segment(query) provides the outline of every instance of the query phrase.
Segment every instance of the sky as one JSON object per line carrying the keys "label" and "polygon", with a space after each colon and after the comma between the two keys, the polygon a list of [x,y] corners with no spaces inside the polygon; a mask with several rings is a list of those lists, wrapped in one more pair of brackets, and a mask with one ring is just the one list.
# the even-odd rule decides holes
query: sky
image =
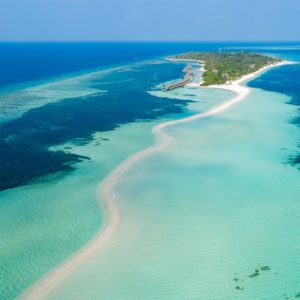
{"label": "sky", "polygon": [[280,41],[287,41],[300,40],[300,0],[0,0],[0,41],[153,41]]}

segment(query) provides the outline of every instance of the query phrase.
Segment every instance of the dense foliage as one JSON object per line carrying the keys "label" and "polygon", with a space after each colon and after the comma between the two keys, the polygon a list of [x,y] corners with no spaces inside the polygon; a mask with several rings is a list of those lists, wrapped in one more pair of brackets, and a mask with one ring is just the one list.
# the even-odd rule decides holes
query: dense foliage
{"label": "dense foliage", "polygon": [[249,52],[192,52],[184,54],[175,56],[175,59],[185,59],[198,60],[205,64],[205,70],[203,74],[203,81],[202,85],[206,86],[214,84],[223,84],[239,78],[244,75],[246,75],[260,69],[261,68],[270,64],[275,63],[280,61],[280,59],[260,54],[253,53]]}

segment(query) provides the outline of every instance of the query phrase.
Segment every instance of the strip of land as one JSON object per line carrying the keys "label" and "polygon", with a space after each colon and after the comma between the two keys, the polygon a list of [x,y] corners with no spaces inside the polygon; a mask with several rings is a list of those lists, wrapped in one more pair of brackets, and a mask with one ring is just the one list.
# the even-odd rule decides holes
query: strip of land
{"label": "strip of land", "polygon": [[162,150],[169,146],[172,141],[172,137],[167,134],[166,129],[174,125],[190,122],[196,120],[203,119],[220,113],[232,107],[244,99],[250,92],[250,88],[243,85],[243,83],[257,76],[261,73],[271,68],[289,63],[285,61],[281,61],[263,67],[238,79],[228,84],[219,85],[210,87],[226,89],[234,92],[235,96],[227,102],[214,107],[207,111],[192,116],[177,120],[171,121],[155,126],[152,130],[156,140],[156,144],[134,154],[124,161],[105,178],[100,184],[97,190],[97,194],[99,201],[99,206],[106,209],[106,224],[90,242],[77,252],[43,277],[26,291],[18,298],[22,299],[39,300],[45,297],[82,263],[95,253],[101,250],[114,235],[117,231],[121,222],[121,213],[119,208],[116,203],[116,199],[114,190],[120,179],[136,162],[145,157]]}
{"label": "strip of land", "polygon": [[182,87],[192,82],[193,78],[193,70],[191,66],[187,65],[183,70],[183,71],[185,74],[183,80],[173,83],[165,85],[163,88],[164,91],[167,91],[172,90],[177,88]]}
{"label": "strip of land", "polygon": [[201,86],[206,86],[229,83],[243,76],[254,72],[266,66],[281,62],[282,60],[278,58],[266,55],[249,52],[190,52],[192,53],[181,54],[167,60],[176,61],[192,61],[197,62],[202,65],[204,65],[204,73],[203,71]]}

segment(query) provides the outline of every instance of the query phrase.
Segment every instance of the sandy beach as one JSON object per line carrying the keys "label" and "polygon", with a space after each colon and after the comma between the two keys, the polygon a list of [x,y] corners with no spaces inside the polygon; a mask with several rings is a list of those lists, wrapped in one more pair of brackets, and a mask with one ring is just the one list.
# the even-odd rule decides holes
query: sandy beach
{"label": "sandy beach", "polygon": [[244,99],[250,93],[251,89],[245,86],[244,83],[266,71],[272,68],[282,66],[291,62],[284,61],[279,63],[267,66],[257,71],[247,75],[229,84],[209,86],[204,88],[212,88],[225,89],[235,93],[234,97],[225,103],[218,105],[207,111],[192,116],[177,120],[171,121],[155,126],[152,130],[156,140],[156,144],[150,147],[136,153],[131,156],[124,161],[105,178],[98,187],[96,193],[99,200],[99,205],[105,208],[106,214],[106,224],[90,242],[57,267],[45,275],[22,294],[20,295],[19,299],[42,299],[75,269],[92,255],[103,248],[109,240],[117,232],[121,222],[121,213],[119,208],[116,203],[116,198],[114,192],[114,188],[118,183],[120,178],[139,160],[153,153],[160,151],[168,146],[172,142],[172,138],[165,132],[165,129],[174,125],[185,123],[216,115],[232,107]]}

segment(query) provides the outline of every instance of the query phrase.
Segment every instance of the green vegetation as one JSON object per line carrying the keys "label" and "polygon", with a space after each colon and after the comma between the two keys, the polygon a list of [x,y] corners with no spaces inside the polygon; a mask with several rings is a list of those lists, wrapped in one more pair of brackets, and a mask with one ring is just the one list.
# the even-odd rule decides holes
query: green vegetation
{"label": "green vegetation", "polygon": [[237,79],[244,75],[251,73],[258,70],[263,67],[281,61],[280,59],[265,55],[248,52],[193,52],[180,55],[173,57],[176,59],[185,59],[196,60],[200,61],[205,64],[205,70],[203,74],[203,81],[202,85],[206,86],[214,84],[223,84]]}
{"label": "green vegetation", "polygon": [[263,271],[267,271],[271,270],[269,266],[262,266],[260,269]]}

